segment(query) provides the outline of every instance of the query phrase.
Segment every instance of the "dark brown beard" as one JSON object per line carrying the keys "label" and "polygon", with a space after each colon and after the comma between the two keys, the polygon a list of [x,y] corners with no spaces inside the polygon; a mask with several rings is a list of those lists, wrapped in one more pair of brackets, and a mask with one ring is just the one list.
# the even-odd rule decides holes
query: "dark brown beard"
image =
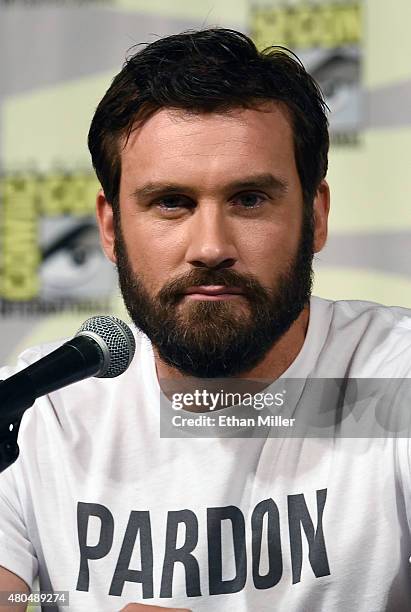
{"label": "dark brown beard", "polygon": [[[236,376],[249,370],[258,364],[298,317],[310,298],[312,286],[313,232],[312,215],[305,212],[300,242],[294,260],[278,278],[275,289],[262,286],[254,275],[244,275],[228,268],[222,269],[196,268],[166,284],[156,296],[151,297],[140,279],[132,270],[120,226],[120,219],[115,214],[115,249],[120,286],[124,301],[131,318],[137,327],[147,335],[165,363],[188,375],[200,378],[220,378]],[[244,297],[227,301],[192,301],[180,307],[186,289],[198,285],[223,285],[240,288]],[[240,309],[238,299],[243,302]]]}

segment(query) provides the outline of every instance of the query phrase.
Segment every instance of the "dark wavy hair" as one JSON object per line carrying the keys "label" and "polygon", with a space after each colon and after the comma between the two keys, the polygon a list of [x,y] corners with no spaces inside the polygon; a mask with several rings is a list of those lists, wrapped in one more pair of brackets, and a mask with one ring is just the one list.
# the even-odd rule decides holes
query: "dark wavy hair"
{"label": "dark wavy hair", "polygon": [[236,108],[256,108],[266,101],[275,101],[284,105],[288,110],[293,130],[295,157],[305,202],[310,209],[320,182],[326,175],[329,140],[326,107],[319,87],[296,56],[283,47],[271,46],[260,52],[250,38],[234,29],[214,28],[197,31],[190,31],[166,37],[147,45],[128,58],[97,107],[89,130],[88,143],[94,168],[107,199],[117,213],[121,172],[120,148],[136,125],[140,124],[161,108],[183,109],[190,112],[203,113],[219,112]]}

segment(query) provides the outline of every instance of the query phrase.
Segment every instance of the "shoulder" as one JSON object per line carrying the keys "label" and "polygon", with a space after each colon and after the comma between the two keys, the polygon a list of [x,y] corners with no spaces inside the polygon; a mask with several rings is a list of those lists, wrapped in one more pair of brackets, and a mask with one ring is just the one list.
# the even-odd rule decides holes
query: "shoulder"
{"label": "shoulder", "polygon": [[347,325],[354,329],[358,329],[359,333],[375,334],[377,342],[381,342],[384,338],[401,338],[408,342],[411,337],[411,310],[407,308],[398,306],[388,306],[373,302],[356,300],[343,300],[334,302],[334,313],[333,322],[336,327]]}
{"label": "shoulder", "polygon": [[389,306],[374,302],[359,300],[337,300],[335,301],[313,296],[312,300],[315,306],[323,310],[328,309],[332,309],[332,324],[336,327],[341,327],[348,324],[353,325],[364,324],[377,324],[391,328],[398,325],[402,328],[411,329],[411,309],[400,306]]}
{"label": "shoulder", "polygon": [[398,306],[388,306],[373,302],[357,300],[342,300],[336,301],[314,298],[313,304],[317,311],[328,312],[329,324],[324,348],[332,350],[338,361],[343,357],[351,376],[385,377],[409,377],[411,373],[411,310],[407,308]]}
{"label": "shoulder", "polygon": [[335,302],[336,307],[344,311],[344,310],[355,314],[361,316],[365,313],[373,318],[382,318],[388,321],[393,322],[411,320],[411,309],[401,306],[389,306],[374,302],[357,300],[342,300]]}

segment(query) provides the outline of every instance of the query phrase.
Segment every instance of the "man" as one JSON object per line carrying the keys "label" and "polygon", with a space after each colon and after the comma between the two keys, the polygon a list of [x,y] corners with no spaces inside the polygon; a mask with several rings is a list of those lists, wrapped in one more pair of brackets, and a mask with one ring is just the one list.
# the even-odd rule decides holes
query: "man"
{"label": "man", "polygon": [[[411,320],[409,311],[363,302],[333,302],[310,297],[313,254],[321,250],[326,240],[329,194],[326,178],[328,137],[324,104],[317,86],[296,59],[276,47],[260,54],[247,37],[235,31],[214,29],[168,37],[145,47],[128,60],[97,108],[88,137],[93,163],[102,186],[97,199],[97,213],[103,247],[108,257],[117,264],[123,297],[138,331],[136,357],[127,372],[115,380],[90,379],[44,397],[24,416],[20,430],[20,458],[0,478],[0,588],[29,588],[38,572],[43,590],[69,590],[72,610],[116,610],[129,603],[127,610],[145,610],[144,604],[201,611],[398,611],[411,609],[409,527],[410,484],[407,436],[338,435],[357,412],[342,415],[326,404],[330,435],[287,435],[270,424],[261,435],[252,424],[239,422],[245,406],[223,403],[224,391],[244,384],[284,401],[287,379],[299,382],[286,408],[303,421],[316,403],[301,401],[313,379],[409,378]],[[177,415],[186,423],[179,436],[159,436],[160,425],[175,423],[171,391],[180,385],[193,391]],[[211,412],[207,392],[217,386],[221,391],[215,409],[214,437],[196,435],[189,418]],[[43,349],[32,349],[22,356],[21,366],[39,357]]]}

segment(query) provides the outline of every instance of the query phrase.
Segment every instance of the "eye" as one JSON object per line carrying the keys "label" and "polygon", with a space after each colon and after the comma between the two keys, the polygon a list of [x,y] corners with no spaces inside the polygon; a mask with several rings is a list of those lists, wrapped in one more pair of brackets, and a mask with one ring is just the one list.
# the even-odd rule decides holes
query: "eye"
{"label": "eye", "polygon": [[252,209],[261,206],[266,199],[266,196],[263,194],[252,192],[248,192],[246,193],[242,193],[235,196],[232,201],[236,204],[238,204],[247,209]]}
{"label": "eye", "polygon": [[165,196],[155,202],[155,205],[162,211],[168,212],[177,210],[181,208],[192,208],[193,204],[191,200],[185,196],[177,195],[171,195],[169,196]]}

